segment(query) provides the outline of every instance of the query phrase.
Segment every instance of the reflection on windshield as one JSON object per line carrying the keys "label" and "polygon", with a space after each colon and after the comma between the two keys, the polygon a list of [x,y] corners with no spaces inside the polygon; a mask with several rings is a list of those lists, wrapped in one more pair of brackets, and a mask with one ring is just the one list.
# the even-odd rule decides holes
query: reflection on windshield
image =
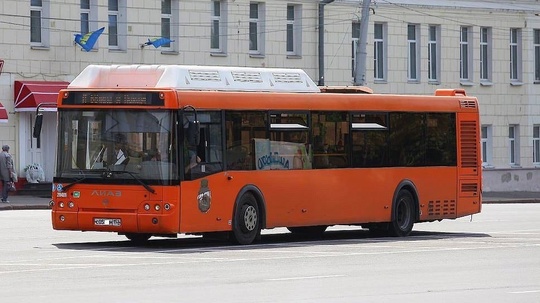
{"label": "reflection on windshield", "polygon": [[174,127],[175,123],[172,112],[164,111],[128,110],[79,110],[75,111],[59,111],[59,145],[56,177],[79,178],[83,171],[85,178],[102,178],[102,171],[123,171],[130,172],[124,176],[147,180],[168,180],[177,179],[176,150],[174,136]]}

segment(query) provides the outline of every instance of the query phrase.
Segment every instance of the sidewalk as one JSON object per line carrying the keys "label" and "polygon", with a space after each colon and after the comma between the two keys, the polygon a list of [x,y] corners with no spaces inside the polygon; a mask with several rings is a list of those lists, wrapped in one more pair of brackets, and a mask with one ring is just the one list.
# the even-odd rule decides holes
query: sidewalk
{"label": "sidewalk", "polygon": [[[512,203],[540,203],[540,192],[487,192],[483,194],[483,204]],[[12,195],[8,197],[9,203],[0,203],[0,211],[5,210],[42,209],[50,209],[49,203],[52,199],[46,198],[23,195]]]}
{"label": "sidewalk", "polygon": [[34,209],[50,209],[49,204],[52,198],[46,198],[24,195],[10,195],[8,198],[9,203],[0,203],[0,211],[5,210],[13,210]]}

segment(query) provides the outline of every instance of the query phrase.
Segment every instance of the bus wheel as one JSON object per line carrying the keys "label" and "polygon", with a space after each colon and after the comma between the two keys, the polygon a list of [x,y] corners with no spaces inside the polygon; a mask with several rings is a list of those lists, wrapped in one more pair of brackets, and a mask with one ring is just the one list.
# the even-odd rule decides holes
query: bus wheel
{"label": "bus wheel", "polygon": [[389,231],[390,235],[400,237],[408,236],[411,232],[414,224],[414,199],[410,191],[403,189],[399,191],[395,205],[394,212],[394,218],[389,225]]}
{"label": "bus wheel", "polygon": [[144,244],[148,241],[151,236],[150,234],[131,233],[128,233],[124,235],[135,244],[138,245]]}
{"label": "bus wheel", "polygon": [[317,236],[321,235],[326,231],[327,227],[328,226],[322,225],[318,226],[314,226],[294,227],[287,227],[287,228],[290,232],[294,234],[305,235]]}
{"label": "bus wheel", "polygon": [[254,196],[250,193],[247,193],[242,196],[237,206],[233,222],[233,239],[235,243],[244,245],[252,243],[260,234],[259,210],[257,202]]}

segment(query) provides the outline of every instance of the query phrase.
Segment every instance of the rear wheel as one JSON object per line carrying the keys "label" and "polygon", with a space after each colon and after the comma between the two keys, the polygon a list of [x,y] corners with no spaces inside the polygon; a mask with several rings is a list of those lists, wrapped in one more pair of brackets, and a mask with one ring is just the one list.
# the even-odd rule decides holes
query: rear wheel
{"label": "rear wheel", "polygon": [[126,234],[124,235],[135,244],[138,245],[144,244],[148,241],[151,236],[150,234],[131,233]]}
{"label": "rear wheel", "polygon": [[232,237],[235,243],[244,245],[252,243],[260,234],[260,215],[257,202],[254,196],[250,193],[246,193],[241,198],[236,208],[236,212],[234,216]]}
{"label": "rear wheel", "polygon": [[389,231],[390,235],[400,237],[408,236],[411,232],[413,227],[415,218],[414,214],[415,206],[414,199],[410,191],[402,189],[398,193],[396,202],[393,210],[394,214],[392,222],[389,225]]}

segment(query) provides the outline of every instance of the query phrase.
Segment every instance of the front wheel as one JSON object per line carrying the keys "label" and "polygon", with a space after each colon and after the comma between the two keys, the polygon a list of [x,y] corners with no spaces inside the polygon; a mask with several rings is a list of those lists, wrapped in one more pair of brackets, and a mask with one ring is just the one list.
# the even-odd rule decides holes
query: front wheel
{"label": "front wheel", "polygon": [[233,229],[232,236],[235,243],[243,245],[251,244],[260,234],[260,221],[259,208],[255,197],[250,193],[246,193],[241,198],[237,206],[233,221]]}
{"label": "front wheel", "polygon": [[402,189],[398,193],[396,202],[393,210],[394,214],[392,222],[389,225],[389,229],[390,235],[399,237],[403,237],[407,236],[411,233],[414,223],[414,212],[415,208],[414,203],[414,199],[410,191]]}

